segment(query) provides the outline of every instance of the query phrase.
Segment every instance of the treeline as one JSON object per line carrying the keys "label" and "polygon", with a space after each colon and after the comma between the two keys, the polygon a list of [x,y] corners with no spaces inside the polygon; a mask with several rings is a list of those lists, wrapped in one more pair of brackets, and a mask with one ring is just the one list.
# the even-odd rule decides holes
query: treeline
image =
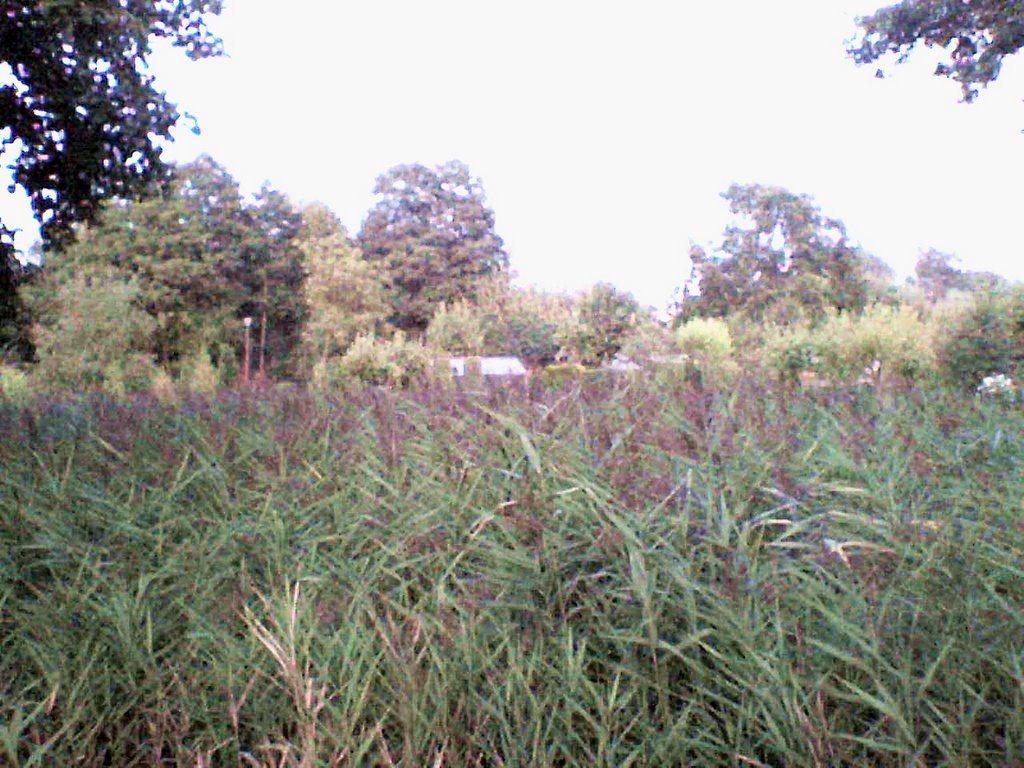
{"label": "treeline", "polygon": [[[19,362],[37,388],[102,389],[120,393],[156,387],[206,389],[250,379],[332,381],[353,377],[376,383],[408,384],[444,354],[514,354],[534,368],[560,361],[596,368],[618,357],[640,363],[685,355],[692,365],[735,368],[737,355],[791,376],[834,362],[827,374],[858,369],[893,353],[895,333],[908,336],[896,368],[904,377],[944,367],[948,377],[965,384],[994,371],[1014,371],[1024,357],[1024,316],[1019,289],[994,275],[960,271],[950,256],[933,251],[921,254],[914,279],[898,288],[888,266],[851,243],[842,222],[821,212],[810,197],[763,185],[734,185],[725,194],[736,220],[715,248],[691,247],[692,271],[667,322],[612,285],[598,284],[575,297],[512,286],[509,260],[479,180],[462,164],[396,166],[376,180],[377,202],[354,237],[323,204],[299,205],[268,185],[247,200],[228,171],[208,156],[178,167],[145,197],[107,201],[94,223],[77,229],[73,242],[46,255],[44,267],[21,270],[21,305],[8,312],[4,350],[8,362]],[[890,341],[852,343],[853,329],[872,325]],[[843,336],[849,363],[837,364],[837,340]],[[969,358],[959,359],[945,347],[970,346]],[[5,377],[25,376],[8,367]]]}

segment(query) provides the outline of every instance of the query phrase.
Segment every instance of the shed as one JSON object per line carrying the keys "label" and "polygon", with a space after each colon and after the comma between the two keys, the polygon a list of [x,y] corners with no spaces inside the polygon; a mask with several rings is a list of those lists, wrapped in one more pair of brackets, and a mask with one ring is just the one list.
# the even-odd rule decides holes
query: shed
{"label": "shed", "polygon": [[[529,373],[519,358],[503,356],[482,356],[477,358],[480,362],[480,369],[483,376],[488,377],[512,377],[525,376]],[[450,361],[450,366],[453,376],[462,377],[466,375],[467,360],[474,359],[465,357],[452,357]]]}

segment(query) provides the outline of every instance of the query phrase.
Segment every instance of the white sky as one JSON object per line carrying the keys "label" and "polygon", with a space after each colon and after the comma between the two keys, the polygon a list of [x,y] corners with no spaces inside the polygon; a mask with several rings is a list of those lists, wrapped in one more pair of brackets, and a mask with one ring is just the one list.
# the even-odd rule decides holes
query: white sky
{"label": "white sky", "polygon": [[[266,179],[297,201],[321,200],[333,208],[354,234],[372,203],[374,178],[396,164],[462,159],[481,180],[520,281],[554,289],[578,289],[605,279],[661,309],[687,277],[689,242],[717,243],[729,216],[720,194],[733,182],[779,185],[813,195],[825,214],[843,219],[851,237],[905,275],[911,271],[919,249],[933,247],[960,255],[964,267],[1024,279],[1024,249],[1021,244],[1024,162],[1024,57],[1007,60],[1001,78],[972,105],[961,105],[957,84],[931,76],[935,60],[923,49],[883,80],[846,58],[844,41],[855,32],[854,17],[874,10],[889,0],[580,1],[412,0],[227,0],[227,10],[211,25],[224,39],[230,58],[192,63],[181,52],[158,50],[151,67],[172,99],[201,122],[200,138],[182,129],[167,156],[184,162],[207,151],[252,192]],[[5,220],[14,200],[1,200]]]}

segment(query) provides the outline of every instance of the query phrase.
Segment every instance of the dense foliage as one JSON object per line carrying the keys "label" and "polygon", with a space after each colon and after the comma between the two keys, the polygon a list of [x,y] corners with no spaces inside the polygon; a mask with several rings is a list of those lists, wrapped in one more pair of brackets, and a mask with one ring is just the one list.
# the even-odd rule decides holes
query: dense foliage
{"label": "dense foliage", "polygon": [[80,230],[78,240],[47,260],[44,279],[35,292],[37,322],[43,326],[61,322],[60,313],[69,304],[47,304],[55,286],[77,276],[93,281],[135,279],[139,286],[137,303],[156,323],[147,351],[172,371],[205,348],[225,367],[235,365],[243,315],[256,317],[258,334],[258,370],[265,370],[267,351],[279,361],[286,361],[298,343],[302,320],[301,287],[304,274],[297,242],[302,217],[280,193],[265,188],[251,204],[243,200],[234,178],[209,156],[175,169],[167,190],[142,200],[118,200],[105,205],[94,224]]}
{"label": "dense foliage", "polygon": [[635,765],[1014,765],[1024,753],[1024,703],[1019,666],[1024,648],[1024,546],[1019,503],[1024,493],[1024,411],[1014,404],[936,393],[882,400],[873,393],[800,394],[747,379],[722,392],[625,378],[552,390],[497,387],[470,396],[444,387],[403,393],[348,387],[340,397],[315,398],[295,387],[256,395],[228,391],[163,407],[148,398],[44,401],[28,410],[0,409],[0,760],[11,765]]}
{"label": "dense foliage", "polygon": [[380,266],[392,306],[392,323],[400,329],[422,331],[426,326],[439,304],[474,297],[479,284],[490,276],[508,271],[508,259],[501,239],[494,231],[494,213],[486,206],[482,186],[464,164],[453,161],[434,169],[415,164],[395,167],[379,178],[374,192],[381,198],[365,219],[359,239],[366,258]]}
{"label": "dense foliage", "polygon": [[756,321],[770,314],[788,319],[805,315],[818,316],[830,308],[858,311],[869,301],[868,263],[863,254],[848,242],[845,226],[839,220],[824,216],[808,196],[795,194],[783,188],[754,185],[732,185],[724,194],[739,222],[728,227],[720,246],[710,254],[700,246],[692,246],[690,256],[693,267],[690,290],[680,305],[680,317],[686,319],[696,316],[726,316],[740,311]]}
{"label": "dense foliage", "polygon": [[[101,202],[113,196],[128,197],[162,175],[159,140],[167,138],[180,117],[176,107],[157,89],[146,65],[152,37],[168,39],[194,59],[221,54],[221,42],[208,31],[204,17],[220,12],[221,0],[128,0],[119,3],[108,0],[5,0],[0,6],[0,62],[6,71],[0,80],[0,150],[13,152],[13,181],[27,193],[48,245],[66,241],[74,223],[93,218]],[[14,269],[13,232],[0,220],[0,345],[8,342],[12,335],[4,326],[18,321],[11,274]]]}
{"label": "dense foliage", "polygon": [[977,97],[979,87],[984,87],[997,78],[1004,58],[1017,52],[1024,46],[1024,2],[1020,0],[972,0],[965,2],[954,0],[903,0],[858,20],[859,36],[848,49],[856,62],[862,64],[873,63],[890,54],[897,54],[900,62],[904,61],[917,45],[945,49],[949,58],[938,65],[935,74],[950,78],[961,85],[964,100],[970,102]]}

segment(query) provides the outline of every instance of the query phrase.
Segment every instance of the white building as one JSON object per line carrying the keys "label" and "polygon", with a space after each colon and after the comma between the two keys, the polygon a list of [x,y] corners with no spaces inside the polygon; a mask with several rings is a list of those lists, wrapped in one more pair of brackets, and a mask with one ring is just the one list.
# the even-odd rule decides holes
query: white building
{"label": "white building", "polygon": [[482,375],[486,377],[511,377],[526,376],[528,371],[521,361],[515,357],[498,356],[488,357],[483,356],[475,358],[457,357],[450,358],[450,366],[453,376],[462,377],[466,375],[467,360],[479,360]]}

